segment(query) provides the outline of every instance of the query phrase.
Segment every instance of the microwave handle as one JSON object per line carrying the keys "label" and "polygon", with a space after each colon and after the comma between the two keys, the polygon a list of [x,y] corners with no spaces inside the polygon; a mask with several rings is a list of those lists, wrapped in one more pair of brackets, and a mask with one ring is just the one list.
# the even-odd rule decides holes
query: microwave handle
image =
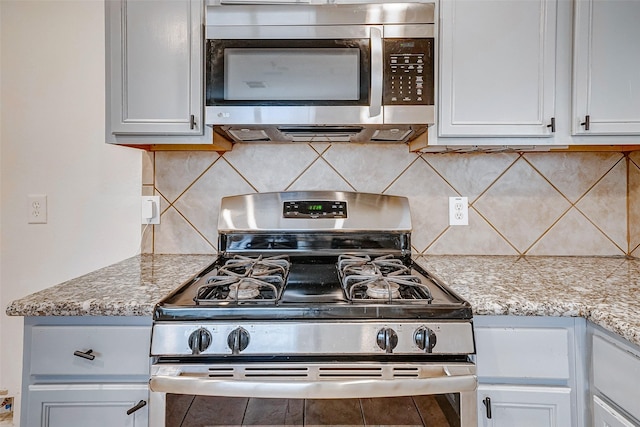
{"label": "microwave handle", "polygon": [[383,74],[383,50],[382,33],[380,29],[376,27],[372,27],[370,31],[371,55],[371,87],[369,113],[370,117],[375,117],[381,114],[382,108]]}

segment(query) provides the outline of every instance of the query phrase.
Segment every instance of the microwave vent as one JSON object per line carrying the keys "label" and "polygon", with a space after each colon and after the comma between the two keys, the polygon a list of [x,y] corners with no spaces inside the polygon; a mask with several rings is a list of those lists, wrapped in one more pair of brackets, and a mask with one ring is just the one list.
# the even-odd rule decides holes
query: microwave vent
{"label": "microwave vent", "polygon": [[412,130],[409,128],[393,128],[389,129],[385,129],[377,130],[372,134],[371,140],[379,142],[386,141],[392,142],[403,141],[411,134]]}
{"label": "microwave vent", "polygon": [[258,129],[246,129],[229,129],[228,131],[236,140],[245,142],[268,141],[271,139],[264,130]]}
{"label": "microwave vent", "polygon": [[363,131],[363,127],[357,127],[341,126],[337,127],[312,126],[310,127],[280,127],[279,130],[288,139],[294,142],[349,142],[356,135]]}

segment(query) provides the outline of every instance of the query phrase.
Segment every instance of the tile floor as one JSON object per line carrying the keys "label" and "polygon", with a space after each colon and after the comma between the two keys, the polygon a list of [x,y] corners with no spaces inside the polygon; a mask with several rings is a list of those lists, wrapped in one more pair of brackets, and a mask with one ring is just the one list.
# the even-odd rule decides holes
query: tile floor
{"label": "tile floor", "polygon": [[414,426],[437,427],[456,427],[460,423],[455,421],[455,413],[444,396],[423,396],[363,399],[324,399],[323,400],[234,398],[169,394],[167,398],[167,412],[166,427],[247,426],[328,426]]}

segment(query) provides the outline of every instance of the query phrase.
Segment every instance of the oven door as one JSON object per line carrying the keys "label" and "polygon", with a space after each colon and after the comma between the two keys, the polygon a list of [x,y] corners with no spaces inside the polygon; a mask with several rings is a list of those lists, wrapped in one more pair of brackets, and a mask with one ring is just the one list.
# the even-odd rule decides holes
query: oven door
{"label": "oven door", "polygon": [[383,48],[381,26],[354,25],[347,26],[251,26],[207,27],[206,56],[206,122],[210,125],[257,125],[378,124],[382,123]]}
{"label": "oven door", "polygon": [[298,399],[335,399],[372,398],[429,395],[457,395],[459,399],[459,410],[460,426],[465,427],[475,426],[477,421],[476,395],[477,383],[475,364],[468,362],[384,363],[297,363],[194,364],[182,363],[157,363],[153,365],[150,383],[151,396],[150,415],[154,425],[163,425],[166,393],[189,395],[232,397]]}

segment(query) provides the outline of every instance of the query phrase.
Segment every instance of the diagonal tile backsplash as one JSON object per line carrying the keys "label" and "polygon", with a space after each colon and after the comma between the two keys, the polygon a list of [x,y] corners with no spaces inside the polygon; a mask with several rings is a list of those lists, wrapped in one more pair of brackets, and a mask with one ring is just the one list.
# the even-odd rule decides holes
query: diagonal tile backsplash
{"label": "diagonal tile backsplash", "polygon": [[[161,195],[161,224],[143,230],[143,252],[164,253],[214,253],[217,249],[217,218],[220,199],[227,195],[272,191],[320,189],[382,193],[408,196],[410,202],[413,222],[412,245],[415,253],[434,254],[486,255],[640,255],[640,153],[634,152],[627,156],[618,152],[419,154],[408,152],[405,144],[237,144],[231,152],[220,154],[209,152],[171,151],[146,153],[143,163],[143,194]],[[467,196],[469,200],[469,226],[448,226],[448,200],[449,196]]]}

